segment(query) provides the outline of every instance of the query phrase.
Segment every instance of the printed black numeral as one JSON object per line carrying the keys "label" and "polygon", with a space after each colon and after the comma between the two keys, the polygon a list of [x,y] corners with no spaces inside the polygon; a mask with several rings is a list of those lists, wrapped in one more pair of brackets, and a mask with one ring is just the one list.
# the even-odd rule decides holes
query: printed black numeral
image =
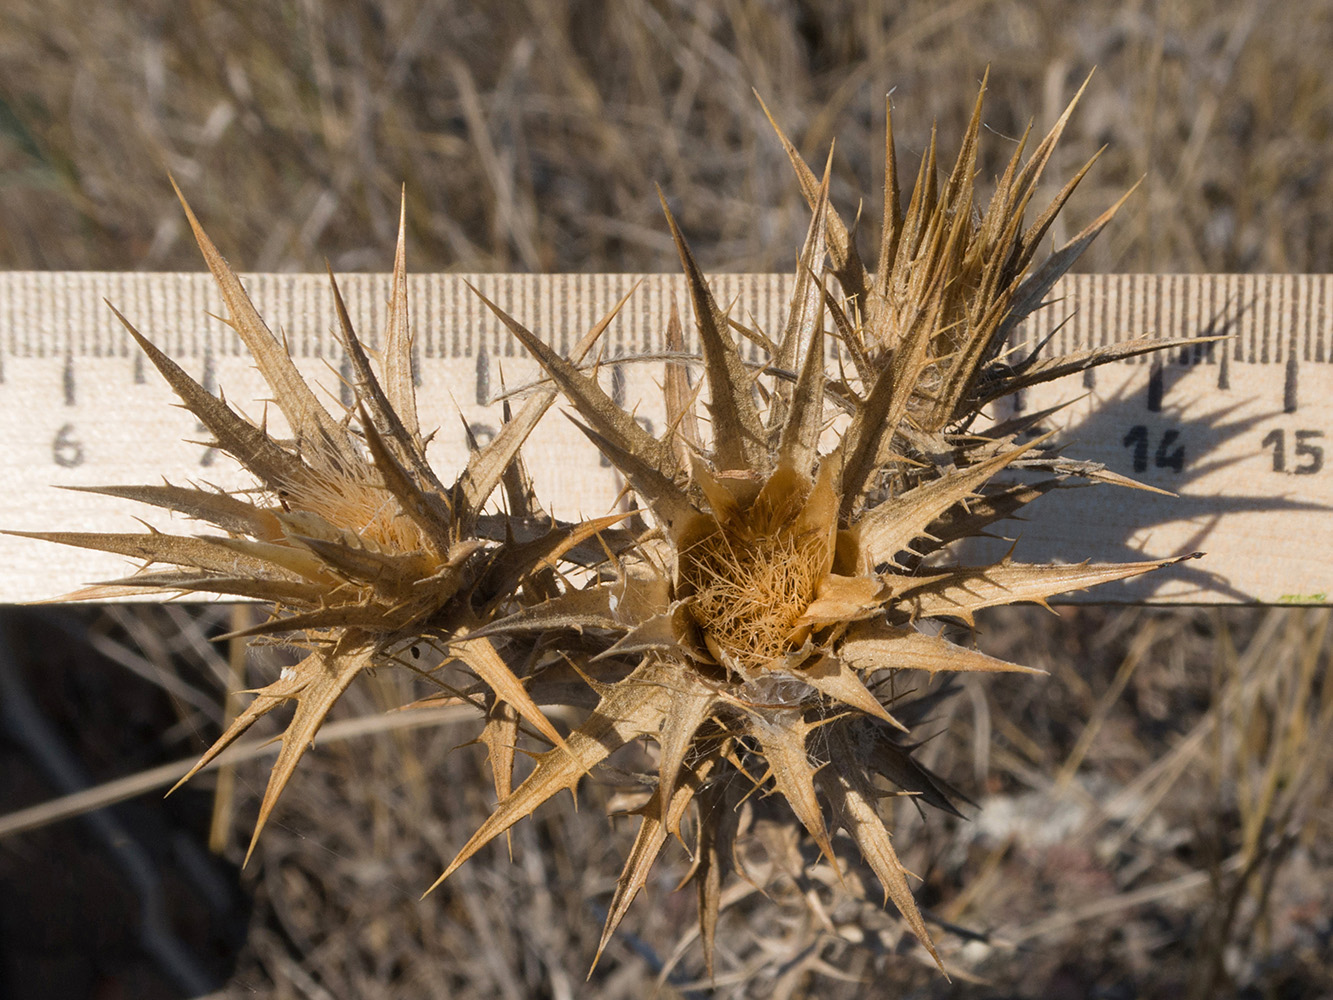
{"label": "printed black numeral", "polygon": [[1185,450],[1183,445],[1176,445],[1179,435],[1179,431],[1172,429],[1168,429],[1163,432],[1162,437],[1154,457],[1154,465],[1159,468],[1169,468],[1178,473],[1183,472],[1185,461]]}
{"label": "printed black numeral", "polygon": [[1324,436],[1323,431],[1307,429],[1294,431],[1295,443],[1293,451],[1296,456],[1306,460],[1288,469],[1286,459],[1286,445],[1285,430],[1280,427],[1269,432],[1262,440],[1261,447],[1273,449],[1272,466],[1274,472],[1289,472],[1296,475],[1309,475],[1317,473],[1322,470],[1324,459],[1324,450],[1322,446],[1311,442]]}
{"label": "printed black numeral", "polygon": [[[1185,445],[1180,443],[1180,431],[1173,429],[1166,429],[1162,433],[1157,447],[1153,453],[1153,465],[1157,468],[1170,469],[1177,473],[1183,472],[1186,459]],[[1146,425],[1135,425],[1127,433],[1122,441],[1122,446],[1133,449],[1133,471],[1138,472],[1146,472],[1149,467],[1150,433]]]}
{"label": "printed black numeral", "polygon": [[81,465],[85,458],[82,444],[73,437],[75,426],[71,423],[67,423],[59,428],[52,444],[52,456],[55,463],[61,467],[70,468]]}
{"label": "printed black numeral", "polygon": [[485,447],[496,437],[497,429],[492,425],[482,422],[473,422],[467,426],[466,434],[470,451]]}

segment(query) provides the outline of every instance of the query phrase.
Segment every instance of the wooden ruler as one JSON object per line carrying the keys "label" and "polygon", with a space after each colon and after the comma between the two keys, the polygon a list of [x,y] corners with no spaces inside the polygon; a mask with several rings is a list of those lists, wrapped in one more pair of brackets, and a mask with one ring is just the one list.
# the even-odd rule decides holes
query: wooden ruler
{"label": "wooden ruler", "polygon": [[[1212,345],[1112,365],[1027,393],[1005,407],[1034,409],[1076,399],[1057,419],[1071,457],[1092,459],[1176,496],[1106,487],[1063,492],[1037,502],[1030,520],[1005,523],[1020,561],[1128,560],[1200,550],[1208,555],[1155,575],[1069,598],[1097,602],[1325,604],[1333,597],[1333,276],[1097,275],[1066,278],[1020,335],[1060,354],[1138,336],[1230,335]],[[134,517],[180,532],[196,530],[192,523],[120,501],[52,487],[199,480],[233,490],[252,485],[228,458],[184,441],[205,436],[122,332],[102,300],[109,300],[206,386],[258,418],[266,392],[237,337],[213,316],[223,309],[207,274],[0,273],[0,527],[24,530],[135,530]],[[637,288],[604,341],[604,357],[626,359],[602,371],[608,390],[655,432],[662,428],[661,363],[628,360],[661,351],[669,304],[689,302],[681,278],[665,275],[427,275],[410,278],[422,425],[438,427],[430,458],[448,482],[466,457],[464,422],[482,439],[499,423],[498,395],[536,380],[538,370],[464,284],[464,277],[563,352],[625,293]],[[333,311],[327,278],[311,275],[255,275],[245,280],[262,314],[285,334],[298,365],[335,400],[347,395],[338,375],[348,369],[332,331]],[[561,518],[605,513],[620,487],[617,476],[566,419],[552,411],[524,450],[540,493]],[[41,599],[128,571],[123,559],[14,538],[0,538],[0,602]],[[741,321],[780,331],[791,279],[772,275],[719,275],[712,280],[715,293]],[[389,283],[386,275],[355,275],[339,280],[358,331],[373,347],[383,326]],[[961,558],[984,559],[998,543],[979,543]]]}

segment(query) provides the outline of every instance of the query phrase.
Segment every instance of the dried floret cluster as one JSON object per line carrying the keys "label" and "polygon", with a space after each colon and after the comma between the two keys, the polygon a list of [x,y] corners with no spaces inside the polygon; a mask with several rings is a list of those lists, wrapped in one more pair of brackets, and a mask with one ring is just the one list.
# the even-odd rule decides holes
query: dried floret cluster
{"label": "dried floret cluster", "polygon": [[[1051,596],[1146,572],[1166,563],[956,565],[947,551],[1062,486],[1099,481],[1133,485],[1093,464],[1064,458],[1038,429],[1046,414],[995,421],[984,416],[988,404],[1033,384],[1178,342],[1135,341],[1063,358],[1008,352],[1009,336],[1112,217],[1117,205],[1044,260],[1038,249],[1090,162],[1028,223],[1028,208],[1074,104],[1028,154],[1025,135],[983,209],[974,188],[982,109],[980,96],[955,164],[941,182],[933,137],[904,210],[890,124],[879,257],[871,267],[859,255],[852,231],[829,203],[829,169],[819,178],[778,130],[813,213],[783,330],[750,329],[720,308],[668,209],[666,215],[685,272],[701,355],[687,357],[678,315],[667,329],[666,433],[655,438],[603,390],[587,357],[614,313],[584,335],[569,358],[487,302],[548,377],[447,487],[428,463],[414,398],[402,226],[378,375],[335,292],[338,325],[353,374],[354,406],[334,416],[314,396],[188,208],[189,219],[235,328],[250,348],[291,430],[282,440],[211,395],[125,322],[126,327],[220,447],[253,473],[259,488],[242,495],[171,485],[103,489],[203,520],[221,535],[46,533],[45,539],[132,555],[145,563],[133,576],[78,592],[84,599],[145,590],[246,596],[268,602],[269,618],[248,632],[304,650],[304,658],[263,689],[199,762],[202,767],[264,714],[296,701],[255,827],[256,836],[332,705],[362,670],[407,661],[406,650],[428,642],[470,679],[446,696],[476,705],[499,803],[441,877],[441,881],[487,843],[633,742],[653,758],[637,811],[640,826],[606,918],[603,948],[670,837],[688,843],[706,960],[711,968],[713,937],[743,803],[757,793],[778,796],[831,864],[840,829],[854,841],[916,937],[940,961],[895,850],[881,799],[899,793],[952,812],[956,793],[912,757],[925,708],[939,692],[917,678],[963,671],[1032,671],[947,640],[931,620],[970,622],[979,608]],[[523,467],[519,446],[557,398],[627,482],[634,513],[564,524],[543,511]],[[526,740],[536,764],[514,788],[516,751]],[[577,723],[557,728],[541,706],[569,708]],[[737,337],[759,344],[767,361],[744,361]],[[1030,473],[1017,483],[1000,475],[1018,467]],[[503,513],[484,512],[498,489]]]}

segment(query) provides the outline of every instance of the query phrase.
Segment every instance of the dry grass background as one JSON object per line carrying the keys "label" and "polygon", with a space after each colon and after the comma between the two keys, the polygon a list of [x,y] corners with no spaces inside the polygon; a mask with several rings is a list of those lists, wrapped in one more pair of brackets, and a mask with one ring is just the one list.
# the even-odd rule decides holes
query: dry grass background
{"label": "dry grass background", "polygon": [[[662,185],[706,268],[766,271],[790,266],[808,221],[790,172],[750,92],[756,87],[809,157],[837,136],[836,201],[879,204],[883,95],[892,90],[901,158],[914,160],[936,118],[946,147],[960,131],[985,65],[991,65],[989,174],[1030,116],[1046,124],[1093,66],[1098,73],[1064,143],[1065,169],[1110,144],[1065,224],[1076,227],[1142,176],[1144,187],[1083,266],[1118,271],[1333,271],[1332,4],[1326,0],[1129,2],[628,0],[615,3],[280,0],[276,2],[6,0],[0,21],[0,266],[18,269],[198,269],[198,261],[165,178],[172,171],[223,250],[249,270],[380,269],[390,260],[397,192],[407,182],[414,270],[673,270],[676,265],[652,185]],[[71,823],[0,842],[0,990],[12,996],[573,997],[705,996],[1319,997],[1333,995],[1333,875],[1328,614],[1325,610],[1097,610],[1003,611],[982,623],[986,650],[1052,670],[1051,679],[970,680],[944,709],[933,762],[985,808],[965,823],[898,807],[897,844],[937,920],[953,983],[927,968],[891,916],[850,898],[818,872],[782,871],[788,850],[755,830],[754,855],[773,871],[767,899],[742,883],[720,925],[718,979],[702,982],[690,893],[670,893],[686,861],[661,866],[590,982],[583,981],[630,827],[608,828],[592,786],[579,813],[560,800],[515,831],[513,865],[494,847],[423,902],[416,898],[481,819],[488,790],[467,725],[326,745],[305,762],[247,872],[237,875],[237,832],[251,822],[267,764],[238,769],[221,860],[201,848],[213,802],[209,782],[162,807],[152,796],[115,812],[110,824]],[[227,653],[205,641],[227,627],[226,609],[117,609],[5,614],[0,799],[8,809],[201,749],[222,718]],[[142,933],[145,898],[161,904],[160,932]],[[348,699],[351,714],[378,709],[369,684]]]}

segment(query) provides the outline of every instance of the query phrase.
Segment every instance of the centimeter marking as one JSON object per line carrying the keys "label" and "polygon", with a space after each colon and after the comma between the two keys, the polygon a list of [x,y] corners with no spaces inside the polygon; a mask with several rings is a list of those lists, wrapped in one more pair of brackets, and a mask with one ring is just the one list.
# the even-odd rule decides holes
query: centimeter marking
{"label": "centimeter marking", "polygon": [[[1072,353],[1134,337],[1227,335],[1223,341],[1117,363],[1020,394],[995,416],[1072,401],[1058,417],[1071,457],[1091,459],[1178,497],[1103,487],[1057,493],[1038,502],[1026,521],[1005,523],[1019,560],[1126,560],[1203,549],[1209,558],[1070,600],[1170,603],[1331,603],[1333,594],[1333,465],[1325,469],[1326,434],[1333,434],[1333,276],[1225,275],[1092,275],[1066,277],[1016,338],[1052,354]],[[258,419],[267,393],[238,337],[215,318],[223,310],[209,275],[200,274],[8,272],[0,277],[0,526],[25,530],[134,530],[129,513],[176,532],[197,530],[194,524],[116,500],[52,489],[56,485],[205,481],[232,490],[251,485],[232,462],[183,439],[203,436],[119,326],[102,299],[109,300],[199,381]],[[429,456],[447,482],[466,458],[466,432],[484,438],[498,428],[501,390],[526,386],[539,376],[535,365],[464,283],[469,282],[563,352],[627,293],[634,291],[603,341],[603,358],[624,360],[660,351],[672,302],[689,316],[684,280],[675,275],[420,275],[409,278],[422,423],[440,427]],[[257,306],[310,379],[325,388],[330,407],[349,402],[343,353],[332,331],[333,303],[325,276],[256,274],[244,280]],[[552,412],[524,452],[539,489],[560,517],[604,513],[620,488],[617,476],[569,422]],[[0,601],[37,600],[128,571],[122,559],[6,538],[0,568]],[[791,290],[791,276],[731,274],[712,277],[713,292],[738,320],[773,334],[781,329]],[[609,392],[656,432],[662,428],[660,363],[609,364],[602,373]],[[355,325],[369,346],[378,344],[391,288],[388,275],[350,275],[339,280]],[[996,545],[976,543],[962,559],[994,558]],[[692,323],[686,322],[687,350],[698,351]]]}

